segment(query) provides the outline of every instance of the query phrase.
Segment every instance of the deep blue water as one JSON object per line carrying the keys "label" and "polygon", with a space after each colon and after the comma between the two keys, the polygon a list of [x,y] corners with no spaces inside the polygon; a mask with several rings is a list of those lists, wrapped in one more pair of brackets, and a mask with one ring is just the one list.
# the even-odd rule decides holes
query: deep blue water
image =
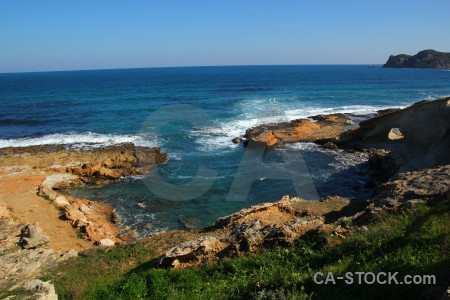
{"label": "deep blue water", "polygon": [[[169,154],[169,162],[155,170],[167,181],[174,184],[185,184],[191,181],[201,165],[216,172],[212,179],[213,184],[208,191],[189,201],[173,201],[153,192],[139,178],[132,178],[97,189],[80,187],[70,194],[113,203],[124,217],[124,223],[145,234],[156,230],[181,227],[181,219],[198,226],[203,226],[222,216],[259,202],[276,201],[285,194],[296,195],[292,181],[266,179],[267,175],[251,173],[257,163],[249,160],[242,162],[245,149],[231,142],[232,138],[244,134],[245,130],[259,122],[305,117],[321,113],[345,112],[368,113],[384,108],[405,106],[417,101],[450,95],[450,70],[426,69],[396,69],[368,68],[364,65],[335,65],[331,66],[252,66],[164,68],[0,74],[0,147],[52,143],[80,143],[97,142],[107,144],[132,141],[138,145],[157,146]],[[364,192],[357,184],[364,179],[363,159],[346,154],[323,151],[310,144],[295,144],[266,151],[265,161],[283,162],[287,157],[297,157],[300,153],[308,169],[299,167],[295,175],[301,182],[303,175],[306,183],[312,178],[319,196],[337,194],[353,197],[364,197]],[[250,176],[257,177],[249,193],[238,197],[240,201],[225,201],[238,168],[243,166]],[[201,181],[182,193],[189,195],[201,190],[207,184]],[[176,191],[167,187],[166,194],[178,198]],[[267,119],[267,111],[280,113]],[[196,125],[185,122],[192,117]],[[152,173],[146,180],[152,180],[156,175]],[[179,120],[165,123],[168,118]],[[172,106],[180,104],[190,105],[186,107]]]}

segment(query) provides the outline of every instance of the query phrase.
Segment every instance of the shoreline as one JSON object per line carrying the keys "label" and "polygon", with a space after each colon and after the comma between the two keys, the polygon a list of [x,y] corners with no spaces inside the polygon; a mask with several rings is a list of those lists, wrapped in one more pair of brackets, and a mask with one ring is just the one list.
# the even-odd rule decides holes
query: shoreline
{"label": "shoreline", "polygon": [[[288,132],[294,131],[302,138],[300,127],[308,129],[307,139],[302,142],[314,142],[330,149],[342,149],[346,151],[361,151],[371,154],[371,163],[378,175],[371,184],[375,195],[361,204],[339,196],[325,198],[318,201],[310,201],[286,196],[274,203],[262,203],[220,218],[213,225],[197,230],[185,230],[161,232],[140,240],[165,240],[164,247],[158,247],[159,258],[151,262],[154,266],[177,269],[200,265],[225,258],[260,252],[276,246],[291,245],[303,235],[330,232],[341,238],[370,223],[379,212],[393,211],[422,202],[429,202],[449,196],[450,158],[445,151],[427,151],[431,149],[445,150],[450,141],[446,135],[449,129],[450,97],[435,100],[420,102],[401,110],[389,111],[359,123],[357,127],[347,128],[346,120],[334,115],[318,116],[319,124],[311,125],[312,121],[297,120],[293,122],[260,126],[260,136],[268,137],[267,130],[273,135],[270,139],[256,141],[258,145],[266,147],[289,142],[296,142]],[[67,150],[67,145],[50,145],[0,149],[0,221],[8,225],[1,233],[7,235],[0,242],[0,259],[6,267],[0,268],[0,275],[12,278],[10,283],[32,278],[42,270],[58,263],[96,245],[111,246],[129,241],[130,235],[124,234],[114,224],[114,208],[109,204],[62,195],[58,190],[81,184],[100,184],[127,176],[145,174],[153,165],[165,163],[168,157],[157,148],[138,147],[131,144],[85,148]],[[39,263],[27,274],[20,273],[15,265],[27,264],[26,260],[30,253],[37,253]],[[416,125],[411,119],[434,124],[433,130],[415,131]],[[291,139],[281,140],[273,133],[277,129]],[[91,240],[79,239],[76,228],[80,230]],[[351,230],[341,227],[345,222],[354,224]],[[392,133],[393,127],[399,127],[402,135]],[[277,143],[271,143],[275,136]]]}
{"label": "shoreline", "polygon": [[[111,245],[125,241],[127,237],[113,224],[114,214],[114,208],[108,204],[89,200],[64,196],[58,192],[58,189],[86,183],[91,184],[99,184],[112,180],[117,180],[124,176],[145,174],[152,166],[166,161],[167,155],[160,152],[159,148],[137,147],[131,144],[114,145],[84,150],[67,150],[67,145],[50,145],[0,149],[0,187],[0,205],[10,209],[10,214],[24,224],[39,222],[42,229],[50,238],[49,246],[56,251],[66,251],[70,249],[81,250],[91,247],[93,243]],[[91,242],[79,238],[80,233],[75,230],[81,230]]]}
{"label": "shoreline", "polygon": [[[115,219],[119,218],[111,204],[66,196],[58,192],[59,189],[86,183],[97,184],[119,179],[123,176],[129,176],[146,174],[151,165],[165,162],[167,155],[161,154],[158,148],[139,147],[129,143],[115,145],[81,145],[77,144],[39,145],[23,147],[8,147],[0,149],[0,181],[4,182],[0,191],[0,206],[10,207],[12,214],[23,223],[42,222],[56,241],[62,240],[65,234],[72,236],[79,234],[67,225],[69,221],[75,229],[82,229],[92,242],[102,245],[112,245],[128,240],[133,234],[124,234],[114,224]],[[379,111],[377,116],[355,123],[353,119],[359,115],[347,114],[318,115],[306,119],[299,119],[282,123],[262,125],[246,130],[244,145],[249,142],[271,147],[281,144],[296,142],[313,142],[324,148],[331,150],[339,149],[366,152],[373,156],[376,162],[393,158],[397,161],[387,167],[397,169],[388,172],[391,176],[400,170],[409,170],[412,166],[398,166],[403,158],[399,153],[404,149],[405,142],[397,136],[392,137],[390,132],[384,139],[366,140],[368,129],[378,126],[391,116],[395,119],[398,115],[415,113],[424,104],[430,107],[444,102],[448,107],[449,97],[428,101],[422,101],[402,109],[391,109]],[[67,250],[71,247],[76,250],[88,247],[84,240],[71,238],[70,246],[58,246],[53,241],[49,244],[57,250]],[[10,188],[23,187],[21,193],[28,194],[27,201],[15,201]],[[61,222],[58,208],[66,217],[66,222]],[[53,227],[44,224],[54,223],[59,233],[52,232]],[[48,206],[56,207],[55,212],[41,209]],[[147,160],[141,160],[142,166],[138,166],[139,162],[138,156],[146,156]],[[366,148],[362,146],[361,139],[365,139]],[[151,149],[152,153],[144,153],[144,149]],[[33,206],[42,208],[34,212]],[[432,167],[431,163],[420,168]],[[402,119],[405,124],[406,117],[412,117],[408,115]],[[56,215],[58,221],[52,223]],[[44,218],[48,214],[53,218]],[[382,152],[386,147],[388,152]]]}

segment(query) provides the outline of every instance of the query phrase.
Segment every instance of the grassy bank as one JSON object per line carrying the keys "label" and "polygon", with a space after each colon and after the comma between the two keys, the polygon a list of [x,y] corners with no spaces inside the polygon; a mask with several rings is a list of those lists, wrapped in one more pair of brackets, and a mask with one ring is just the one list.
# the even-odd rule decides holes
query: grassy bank
{"label": "grassy bank", "polygon": [[330,234],[316,235],[303,238],[294,247],[280,248],[262,254],[230,259],[201,268],[178,270],[156,269],[144,263],[154,257],[151,243],[123,246],[108,251],[96,250],[59,267],[48,279],[55,283],[60,299],[139,299],[143,298],[160,299],[306,299],[317,296],[322,299],[414,299],[432,285],[403,285],[357,284],[355,275],[355,283],[348,285],[341,280],[336,280],[336,284],[318,285],[313,281],[315,272],[333,272],[335,276],[343,276],[347,272],[399,272],[397,278],[400,282],[405,275],[427,274],[437,275],[438,281],[450,270],[450,201],[446,200],[427,206],[422,204],[395,214],[382,214],[378,221],[369,226],[367,231],[359,231],[338,243],[330,243]]}

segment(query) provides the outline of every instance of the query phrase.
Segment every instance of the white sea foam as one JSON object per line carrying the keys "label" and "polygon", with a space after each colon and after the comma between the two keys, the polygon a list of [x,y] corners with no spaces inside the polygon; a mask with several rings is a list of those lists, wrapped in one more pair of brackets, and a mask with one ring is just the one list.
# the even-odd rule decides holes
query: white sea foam
{"label": "white sea foam", "polygon": [[279,106],[274,107],[276,113],[270,115],[266,114],[271,110],[261,110],[257,111],[257,100],[253,103],[249,104],[251,109],[255,109],[251,112],[246,112],[241,114],[239,119],[223,122],[218,122],[215,127],[198,128],[192,131],[192,135],[196,137],[196,141],[198,150],[208,152],[216,151],[220,149],[225,151],[237,147],[230,141],[235,137],[239,137],[245,134],[246,130],[257,125],[283,122],[284,121],[289,121],[301,118],[305,118],[320,114],[347,113],[352,113],[364,115],[376,113],[376,111],[391,108],[402,108],[406,106],[396,105],[383,106],[355,105],[323,108],[317,107],[313,107],[282,110]]}
{"label": "white sea foam", "polygon": [[8,139],[0,139],[0,148],[11,147],[23,147],[37,145],[60,144],[76,144],[80,147],[86,146],[89,144],[98,144],[96,145],[89,145],[89,147],[113,145],[123,143],[132,143],[138,146],[154,147],[157,143],[156,139],[153,135],[145,134],[132,135],[130,134],[121,135],[115,134],[103,134],[91,132],[79,133],[70,132],[68,133],[62,133],[52,134],[40,137]]}
{"label": "white sea foam", "polygon": [[303,151],[307,151],[312,152],[322,150],[317,144],[309,142],[305,143],[294,143],[286,144],[284,147],[287,149],[299,150]]}

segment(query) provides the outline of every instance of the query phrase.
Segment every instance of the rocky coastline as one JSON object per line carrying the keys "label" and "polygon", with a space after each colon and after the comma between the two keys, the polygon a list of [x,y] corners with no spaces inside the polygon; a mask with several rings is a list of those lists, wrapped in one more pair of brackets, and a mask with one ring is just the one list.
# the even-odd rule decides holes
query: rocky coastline
{"label": "rocky coastline", "polygon": [[[131,144],[108,146],[92,145],[50,145],[0,149],[0,286],[11,286],[19,284],[28,285],[43,269],[48,268],[70,257],[76,256],[78,252],[97,245],[110,246],[128,241],[129,233],[113,224],[118,217],[111,205],[86,199],[67,197],[60,193],[61,189],[82,184],[96,185],[119,179],[125,176],[146,174],[150,168],[157,164],[165,163],[167,156],[157,148],[138,147]],[[55,291],[45,283],[39,283],[49,294]]]}
{"label": "rocky coastline", "polygon": [[311,142],[316,143],[327,149],[374,152],[380,153],[386,151],[391,158],[395,159],[397,166],[401,171],[416,170],[441,165],[450,164],[450,158],[446,150],[450,145],[450,138],[448,134],[450,127],[450,97],[440,98],[440,99],[418,102],[403,109],[394,109],[379,111],[375,117],[359,116],[351,114],[337,114],[324,116],[320,115],[311,117],[307,119],[299,119],[288,122],[256,126],[247,130],[243,136],[243,145],[254,144],[252,145],[274,146],[286,143],[305,142]]}
{"label": "rocky coastline", "polygon": [[[337,196],[324,198],[319,201],[308,201],[287,196],[275,203],[263,203],[219,219],[212,225],[204,229],[203,235],[193,240],[182,243],[168,251],[155,262],[156,266],[174,268],[184,268],[227,257],[238,256],[247,252],[253,253],[279,245],[289,245],[305,234],[334,231],[336,235],[344,237],[353,230],[364,230],[364,225],[371,222],[379,212],[394,211],[419,203],[430,202],[450,197],[450,156],[448,152],[450,148],[450,97],[428,101],[422,101],[403,109],[395,109],[378,112],[378,115],[355,124],[350,115],[339,114],[313,117],[275,124],[262,125],[247,130],[242,141],[247,146],[251,145],[271,147],[285,143],[300,142],[315,142],[329,149],[340,151],[362,151],[370,154],[369,164],[376,170],[375,182],[370,182],[374,191],[372,197],[364,202],[357,202]],[[348,220],[356,226],[350,230],[342,228],[340,224]],[[433,125],[432,129],[424,124]]]}
{"label": "rocky coastline", "polygon": [[[330,232],[342,239],[353,232],[362,230],[381,212],[395,211],[421,203],[429,203],[450,197],[450,121],[450,97],[429,101],[422,101],[404,109],[380,111],[377,116],[360,121],[362,117],[349,114],[322,115],[283,123],[258,126],[247,130],[244,136],[243,144],[275,147],[284,143],[303,142],[314,142],[328,149],[339,151],[361,151],[370,154],[370,162],[378,177],[371,183],[373,194],[367,201],[357,202],[338,196],[324,198],[319,201],[308,201],[298,198],[286,196],[276,203],[263,203],[218,219],[214,224],[201,230],[161,232],[152,237],[158,240],[164,240],[175,235],[177,240],[158,250],[160,256],[151,262],[153,266],[178,269],[200,265],[225,258],[260,252],[278,246],[291,245],[303,235]],[[129,241],[129,234],[115,226],[114,222],[118,217],[113,207],[108,204],[65,196],[59,190],[81,184],[100,184],[126,176],[144,174],[154,165],[164,163],[168,157],[157,148],[145,148],[127,144],[103,147],[55,145],[0,149],[0,285],[9,285],[13,289],[20,285],[40,285],[47,295],[55,295],[53,287],[44,282],[33,281],[44,268],[57,264],[94,245],[111,246]],[[76,238],[77,230],[89,240]],[[349,221],[353,226],[341,226]]]}
{"label": "rocky coastline", "polygon": [[441,52],[433,50],[423,50],[414,55],[408,55],[404,54],[396,55],[391,55],[387,61],[383,66],[383,68],[450,68],[450,53]]}

